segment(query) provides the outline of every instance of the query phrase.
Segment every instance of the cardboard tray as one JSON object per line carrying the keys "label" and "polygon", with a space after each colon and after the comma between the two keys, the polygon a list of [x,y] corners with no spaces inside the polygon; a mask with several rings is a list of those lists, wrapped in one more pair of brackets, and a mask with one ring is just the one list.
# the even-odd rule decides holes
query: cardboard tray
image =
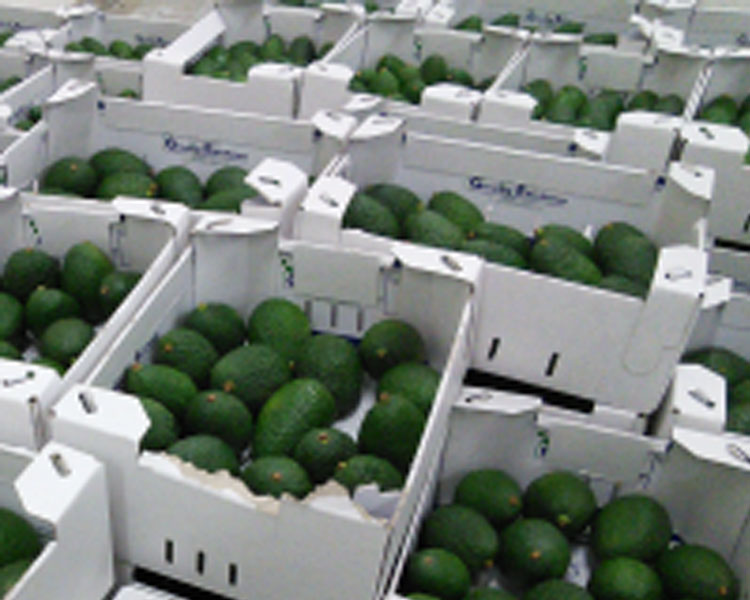
{"label": "cardboard tray", "polygon": [[[674,162],[657,185],[649,171],[450,140],[404,132],[399,120],[387,117],[371,117],[352,135],[348,154],[332,165],[311,189],[296,220],[295,237],[352,248],[380,249],[413,245],[341,227],[341,219],[357,187],[380,182],[391,182],[408,187],[426,201],[435,191],[452,190],[462,194],[480,208],[488,220],[509,224],[531,234],[536,227],[550,223],[564,223],[584,231],[623,219],[648,232],[661,248],[659,262],[647,299],[643,300],[512,268],[485,263],[482,275],[472,365],[481,370],[578,396],[631,413],[649,413],[656,409],[697,318],[706,286],[705,217],[711,195],[711,171]],[[443,250],[425,249],[429,252],[444,254]]]}
{"label": "cardboard tray", "polygon": [[[254,112],[291,118],[297,117],[304,69],[288,64],[263,63],[249,70],[247,82],[230,82],[185,74],[185,69],[199,59],[203,53],[219,42],[229,45],[239,40],[250,39],[260,43],[270,34],[277,33],[288,40],[303,34],[312,38],[318,49],[323,42],[341,43],[359,27],[364,14],[362,7],[345,4],[322,4],[320,8],[308,8],[268,6],[257,0],[246,0],[235,3],[221,3],[166,48],[150,53],[144,61],[144,99],[186,105],[193,105],[239,112]],[[304,113],[309,118],[314,113]]]}
{"label": "cardboard tray", "polygon": [[89,456],[69,447],[52,442],[48,444],[36,454],[10,446],[0,445],[0,505],[25,516],[39,532],[44,542],[42,551],[15,586],[4,596],[4,600],[39,600],[43,598],[75,598],[81,600],[102,600],[114,583],[113,552],[105,474],[103,465]]}
{"label": "cardboard tray", "polygon": [[[578,473],[590,483],[600,505],[620,495],[636,492],[652,496],[664,505],[670,515],[676,538],[712,547],[726,558],[741,581],[741,598],[746,599],[750,588],[750,531],[747,526],[750,509],[750,462],[737,457],[719,436],[677,427],[670,442],[545,415],[538,399],[530,397],[497,394],[483,395],[467,388],[450,415],[450,433],[440,467],[420,502],[412,528],[391,579],[391,600],[402,598],[396,594],[404,563],[417,544],[420,522],[436,504],[446,504],[451,501],[455,487],[463,476],[476,469],[492,468],[505,470],[524,488],[535,478],[553,470],[564,469]],[[576,551],[565,578],[579,585],[586,585],[591,569],[586,553]],[[750,442],[737,443],[740,453],[750,457]]]}
{"label": "cardboard tray", "polygon": [[[464,260],[457,271],[443,264],[426,263],[419,252],[394,255],[357,252],[300,242],[280,242],[274,225],[241,217],[204,218],[193,231],[193,242],[83,384],[73,389],[55,409],[54,437],[90,451],[108,466],[117,559],[232,598],[376,598],[383,588],[382,574],[390,569],[428,472],[427,465],[439,452],[445,433],[447,415],[469,363],[469,337],[473,311],[470,300],[479,265],[474,259]],[[370,325],[386,316],[402,318],[417,327],[425,339],[431,364],[443,373],[437,397],[403,491],[381,494],[371,487],[360,488],[355,504],[341,486],[330,482],[304,501],[253,496],[240,481],[223,474],[210,475],[163,453],[139,452],[139,443],[149,423],[136,398],[114,391],[127,367],[135,361],[148,362],[156,339],[175,325],[178,319],[202,301],[230,302],[245,317],[260,300],[280,294],[303,305],[316,330],[360,338]],[[367,392],[358,411],[337,426],[354,433],[375,396]]]}
{"label": "cardboard tray", "polygon": [[183,600],[173,594],[138,584],[132,584],[121,587],[112,600]]}
{"label": "cardboard tray", "polygon": [[10,254],[23,247],[37,247],[61,259],[72,245],[85,240],[91,241],[107,252],[118,269],[139,271],[143,274],[138,284],[98,332],[95,337],[62,378],[54,370],[18,361],[0,360],[0,402],[4,416],[0,423],[0,438],[3,442],[30,448],[39,448],[47,439],[47,420],[49,411],[62,393],[84,378],[110,346],[119,332],[171,266],[186,244],[190,211],[179,205],[120,198],[111,203],[46,197],[4,188],[0,197],[0,264],[4,264]]}

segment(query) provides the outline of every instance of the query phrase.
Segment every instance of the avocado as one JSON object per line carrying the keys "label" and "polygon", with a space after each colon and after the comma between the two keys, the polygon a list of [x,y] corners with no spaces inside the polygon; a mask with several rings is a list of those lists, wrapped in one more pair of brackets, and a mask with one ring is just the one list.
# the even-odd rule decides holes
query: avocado
{"label": "avocado", "polygon": [[448,551],[438,548],[428,548],[420,550],[409,557],[405,569],[404,578],[405,586],[408,591],[421,592],[432,594],[443,600],[463,600],[468,592],[471,584],[471,576],[468,570],[459,557]]}
{"label": "avocado", "polygon": [[579,534],[588,524],[597,509],[596,499],[589,485],[582,479],[570,471],[553,471],[535,479],[528,485],[523,498],[524,512],[526,516],[544,519],[558,527],[568,538],[572,538]]}
{"label": "avocado", "polygon": [[658,557],[656,568],[667,596],[671,598],[689,597],[704,600],[738,600],[740,593],[739,581],[724,558],[714,550],[700,545],[685,544],[665,551]]}
{"label": "avocado", "polygon": [[658,100],[658,96],[653,91],[645,89],[634,94],[627,104],[626,110],[631,111],[641,110],[644,111],[652,111],[654,108]]}
{"label": "avocado", "polygon": [[404,63],[403,65],[392,70],[398,79],[402,87],[407,83],[415,79],[421,79],[421,73],[419,67],[415,65],[407,63]]}
{"label": "avocado", "polygon": [[5,508],[0,508],[0,565],[4,566],[19,560],[35,558],[41,552],[41,542],[38,534],[27,520],[14,512]]}
{"label": "avocado", "polygon": [[498,536],[490,523],[480,513],[469,507],[455,504],[439,507],[426,518],[422,525],[420,547],[443,548],[457,555],[467,567],[472,576],[476,576],[480,570],[492,566],[493,561],[499,550]]}
{"label": "avocado", "polygon": [[190,376],[196,385],[200,387],[207,385],[213,366],[218,362],[219,356],[212,344],[203,336],[197,332],[183,327],[178,327],[168,332],[158,340],[154,358],[155,362],[171,366]]}
{"label": "avocado", "polygon": [[97,246],[89,241],[84,241],[71,247],[64,256],[61,278],[61,286],[63,290],[75,298],[81,306],[86,319],[96,323],[103,318],[103,312],[100,302],[99,292],[103,279],[115,270],[114,266],[109,257]]}
{"label": "avocado", "polygon": [[172,413],[181,422],[189,403],[198,393],[198,389],[188,375],[172,367],[155,364],[144,365],[136,363],[127,370],[125,381],[125,388],[129,393],[157,401]]}
{"label": "avocado", "polygon": [[266,456],[253,461],[250,465],[242,469],[241,477],[251,491],[260,495],[270,495],[276,498],[280,498],[282,494],[287,493],[299,499],[303,498],[312,491],[313,486],[304,468],[291,458],[283,456]]}
{"label": "avocado", "polygon": [[149,176],[152,172],[151,167],[143,160],[130,151],[119,148],[110,147],[97,152],[89,159],[89,163],[96,172],[99,178],[103,179],[110,175],[117,173],[128,172]]}
{"label": "avocado", "polygon": [[419,197],[410,190],[402,186],[389,183],[381,183],[368,186],[363,192],[368,196],[373,198],[382,204],[394,214],[399,223],[403,225],[408,217],[414,213],[423,210],[424,206]]}
{"label": "avocado", "polygon": [[113,271],[104,277],[99,288],[99,297],[100,303],[104,316],[107,317],[114,313],[122,302],[139,282],[141,275],[135,272]]}
{"label": "avocado", "polygon": [[117,58],[125,60],[131,60],[135,59],[133,46],[122,40],[115,40],[110,45],[108,49],[109,54]]}
{"label": "avocado", "polygon": [[14,296],[0,291],[0,339],[9,341],[24,334],[24,306]]}
{"label": "avocado", "polygon": [[321,44],[320,48],[318,50],[318,58],[322,59],[335,47],[335,42],[330,40]]}
{"label": "avocado", "polygon": [[354,93],[370,93],[370,89],[368,85],[359,77],[356,75],[350,79],[347,89]]}
{"label": "avocado", "polygon": [[96,197],[103,200],[111,200],[118,196],[124,196],[147,199],[156,198],[159,194],[159,189],[157,183],[148,176],[130,172],[119,172],[108,176],[103,179],[96,190]]}
{"label": "avocado", "polygon": [[456,250],[461,248],[465,238],[461,229],[444,216],[432,210],[423,210],[413,214],[406,219],[404,227],[407,239],[419,244]]}
{"label": "avocado", "polygon": [[581,112],[577,125],[602,131],[610,131],[614,130],[617,118],[624,107],[622,97],[618,94],[606,91],[601,93],[587,102]]}
{"label": "avocado", "polygon": [[337,464],[334,476],[336,481],[348,489],[352,495],[360,485],[376,484],[381,492],[400,489],[404,484],[403,476],[391,463],[384,459],[373,455],[357,454]]}
{"label": "avocado", "polygon": [[284,358],[292,370],[301,353],[304,343],[311,335],[311,326],[308,318],[298,306],[290,301],[282,298],[270,298],[257,305],[251,314],[248,321],[248,340],[252,342],[268,344]]}
{"label": "avocado", "polygon": [[568,21],[556,26],[553,30],[554,33],[575,34],[579,34],[583,33],[584,27],[584,23],[578,22]]}
{"label": "avocado", "polygon": [[236,82],[246,82],[248,78],[248,70],[256,64],[256,58],[250,57],[243,61],[234,59],[230,59],[227,65],[227,70],[229,73],[229,80]]}
{"label": "avocado", "polygon": [[483,21],[480,15],[476,14],[467,17],[454,26],[454,29],[458,30],[480,32],[482,31]]}
{"label": "avocado", "polygon": [[612,291],[638,297],[644,299],[648,294],[649,288],[644,284],[620,275],[614,274],[604,276],[598,284],[598,287]]}
{"label": "avocado", "polygon": [[313,483],[318,484],[322,483],[333,477],[338,465],[354,456],[357,452],[357,446],[353,439],[347,434],[336,429],[328,428],[316,428],[309,431],[301,438],[294,451],[293,457],[308,473]]}
{"label": "avocado", "polygon": [[518,230],[512,227],[503,224],[485,221],[476,227],[476,239],[485,240],[512,248],[525,259],[528,259],[530,253],[531,243],[528,237]]}
{"label": "avocado", "polygon": [[140,99],[140,94],[135,90],[131,88],[126,88],[117,94],[117,97],[121,98],[134,99]]}
{"label": "avocado", "polygon": [[401,320],[395,319],[385,319],[371,326],[365,333],[359,347],[360,356],[366,370],[373,378],[378,379],[386,372],[399,364],[409,362],[421,362],[425,360],[426,354],[424,343],[420,333],[411,325]]}
{"label": "avocado", "polygon": [[494,19],[490,24],[497,26],[516,27],[520,27],[520,15],[516,13],[506,13]]}
{"label": "avocado", "polygon": [[291,380],[291,373],[287,363],[274,349],[267,345],[251,343],[237,348],[225,355],[212,367],[210,380],[212,388],[221,390],[239,397],[252,413],[257,414],[273,393]]}
{"label": "avocado", "polygon": [[230,56],[228,49],[221,44],[218,44],[209,49],[205,56],[212,60],[216,64],[217,68],[221,68],[226,66],[229,61]]}
{"label": "avocado", "polygon": [[659,98],[652,108],[653,111],[665,114],[677,116],[681,115],[684,110],[684,100],[675,94],[669,94]]}
{"label": "avocado", "polygon": [[598,564],[591,575],[588,585],[589,590],[596,600],[620,600],[624,598],[635,600],[661,600],[663,596],[662,584],[656,572],[650,567],[641,561],[627,557],[618,557],[605,560]]}
{"label": "avocado", "polygon": [[75,157],[65,157],[50,165],[42,177],[41,188],[58,188],[79,196],[90,197],[94,194],[97,184],[97,173],[91,165],[82,159]]}
{"label": "avocado", "polygon": [[375,78],[369,87],[372,92],[384,96],[391,96],[399,92],[400,86],[398,79],[392,72],[384,68],[379,69]]}
{"label": "avocado", "polygon": [[577,121],[582,110],[586,102],[586,97],[580,89],[574,86],[564,86],[552,98],[544,117],[551,122],[568,125],[572,125]]}
{"label": "avocado", "polygon": [[406,362],[398,365],[385,372],[378,382],[377,395],[378,400],[385,400],[394,394],[403,396],[412,402],[427,416],[430,411],[441,380],[441,374],[427,365],[415,362]]}
{"label": "avocado", "polygon": [[357,350],[348,340],[334,335],[326,334],[313,336],[306,341],[297,365],[296,372],[299,377],[306,377],[316,379],[325,385],[334,397],[337,407],[337,416],[340,418],[349,414],[359,405],[363,376],[363,370]]}
{"label": "avocado", "polygon": [[525,92],[531,95],[537,102],[532,114],[532,119],[540,119],[544,117],[549,106],[554,96],[552,87],[548,81],[543,79],[537,79],[528,83],[521,88],[521,91]]}
{"label": "avocado", "polygon": [[238,59],[243,56],[248,55],[259,57],[260,46],[251,40],[242,40],[231,45],[228,49],[230,59]]}
{"label": "avocado", "polygon": [[465,236],[470,239],[476,237],[476,229],[480,224],[484,222],[484,217],[481,211],[471,202],[462,196],[452,191],[441,191],[433,194],[428,203],[427,208],[442,215],[460,228]]}
{"label": "avocado", "polygon": [[724,94],[715,98],[705,106],[698,116],[700,120],[708,121],[714,123],[728,125],[733,125],[739,116],[737,103],[731,96]]}
{"label": "avocado", "polygon": [[313,41],[307,36],[302,35],[295,38],[290,42],[288,53],[289,58],[292,63],[302,67],[309,65],[316,57],[315,47]]}
{"label": "avocado", "polygon": [[150,422],[150,427],[142,439],[140,446],[142,450],[151,450],[153,451],[164,450],[179,440],[179,425],[173,414],[161,403],[149,398],[139,398],[140,402]]}
{"label": "avocado", "polygon": [[213,435],[221,439],[237,452],[241,452],[249,445],[252,435],[252,415],[241,400],[230,394],[217,390],[209,390],[194,396],[187,405],[183,422],[186,433]]}
{"label": "avocado", "polygon": [[750,435],[750,380],[747,380],[730,391],[730,400],[727,412],[725,428],[726,430],[746,435]]}
{"label": "avocado", "polygon": [[728,405],[731,406],[735,404],[741,404],[750,403],[750,379],[746,379],[729,388],[728,399]]}
{"label": "avocado", "polygon": [[58,289],[50,289],[40,286],[30,295],[24,310],[26,324],[36,338],[40,337],[46,328],[54,322],[63,318],[81,316],[81,309],[77,300],[70,295]]}
{"label": "avocado", "polygon": [[217,170],[208,178],[205,187],[205,195],[207,199],[219,192],[229,189],[241,187],[245,185],[245,179],[248,174],[247,170],[236,166],[228,166]]}
{"label": "avocado", "polygon": [[537,519],[521,518],[508,525],[500,534],[500,562],[503,572],[528,582],[539,581],[554,578],[561,578],[567,570],[571,556],[571,551],[567,539],[557,528],[545,520]]}
{"label": "avocado", "polygon": [[43,356],[51,358],[64,366],[72,365],[93,338],[94,334],[93,327],[79,318],[64,318],[56,321],[45,330],[40,339],[41,351]]}
{"label": "avocado", "polygon": [[84,51],[92,53],[98,56],[105,56],[109,54],[107,47],[105,46],[99,41],[91,37],[88,36],[81,39],[80,42],[81,46],[84,50]]}
{"label": "avocado", "polygon": [[749,378],[750,380],[750,362],[741,356],[729,349],[720,347],[707,347],[689,352],[682,357],[682,362],[700,364],[720,375],[726,379],[727,387],[730,388]]}
{"label": "avocado", "polygon": [[388,208],[376,200],[362,193],[356,193],[349,204],[343,216],[342,223],[343,228],[359,229],[377,235],[393,238],[398,238],[401,232],[397,219]]}
{"label": "avocado", "polygon": [[3,566],[0,570],[0,597],[5,597],[22,577],[33,562],[33,558],[26,558],[17,560]]}
{"label": "avocado", "polygon": [[602,279],[602,274],[594,262],[557,236],[540,238],[535,244],[532,249],[529,262],[533,270],[571,281],[596,285]]}
{"label": "avocado", "polygon": [[201,303],[184,318],[184,326],[201,334],[212,343],[219,354],[223,356],[235,348],[243,345],[246,335],[244,320],[234,308],[226,304],[209,302],[210,303]]}
{"label": "avocado", "polygon": [[166,452],[178,457],[200,469],[213,473],[224,469],[233,475],[239,475],[239,464],[236,456],[230,447],[223,441],[216,437],[208,435],[194,435],[180,440],[168,447]]}
{"label": "avocado", "polygon": [[448,73],[448,66],[445,58],[437,54],[432,54],[423,61],[420,66],[420,70],[422,78],[426,85],[432,85],[446,80]]}
{"label": "avocado", "polygon": [[304,435],[311,429],[330,426],[335,419],[336,406],[334,398],[321,382],[311,379],[296,379],[278,389],[261,409],[257,421],[253,444],[253,456],[258,457],[276,455],[290,455]]}
{"label": "avocado", "polygon": [[240,213],[242,204],[246,200],[257,198],[259,194],[255,188],[244,184],[243,186],[222,190],[208,197],[203,203],[199,204],[196,208],[200,210],[226,211],[231,212]]}
{"label": "avocado", "polygon": [[411,104],[419,104],[426,85],[420,78],[414,78],[402,84],[402,88],[401,89],[404,96]]}
{"label": "avocado", "polygon": [[486,240],[480,239],[472,239],[465,241],[462,245],[461,250],[482,257],[488,262],[522,269],[528,268],[528,264],[526,260],[512,248]]}
{"label": "avocado", "polygon": [[211,58],[207,56],[203,56],[191,66],[186,69],[188,73],[195,76],[211,76],[220,66]]}
{"label": "avocado", "polygon": [[523,600],[594,600],[594,598],[584,589],[570,582],[559,579],[552,579],[543,582],[536,585],[523,595]]}
{"label": "avocado", "polygon": [[14,127],[19,130],[24,131],[28,131],[36,124],[29,119],[23,119],[15,123]]}
{"label": "avocado", "polygon": [[644,236],[630,235],[624,235],[615,240],[605,248],[600,248],[597,254],[597,259],[604,273],[608,275],[614,274],[623,276],[638,282],[649,287],[658,261],[658,249],[654,243]]}
{"label": "avocado", "polygon": [[417,407],[404,397],[397,395],[391,395],[388,399],[378,401],[366,414],[360,426],[358,438],[358,445],[362,452],[376,455],[386,459],[402,472],[406,473],[419,446],[426,421],[425,417]]}
{"label": "avocado", "polygon": [[0,340],[0,358],[7,359],[16,360],[20,360],[22,356],[18,349],[14,345],[9,342],[5,340]]}
{"label": "avocado", "polygon": [[625,222],[615,221],[602,226],[597,233],[594,240],[594,245],[596,260],[598,261],[602,260],[602,256],[610,252],[612,247],[620,243],[623,238],[630,236],[637,236],[646,238],[646,235],[639,229]]}
{"label": "avocado", "polygon": [[284,62],[286,53],[286,46],[284,40],[277,34],[271,34],[262,45],[259,52],[261,58],[266,61],[280,62]]}
{"label": "avocado", "polygon": [[642,494],[630,494],[619,497],[605,505],[596,516],[593,523],[591,544],[595,555],[601,560],[619,556],[626,556],[645,561],[652,560],[665,550],[672,534],[672,527],[669,515],[663,506],[655,500]]}
{"label": "avocado", "polygon": [[499,531],[521,514],[522,504],[522,492],[520,487],[514,479],[504,471],[495,469],[479,469],[466,474],[459,482],[455,490],[453,499],[454,503],[470,507],[484,515],[495,528]]}
{"label": "avocado", "polygon": [[194,209],[203,199],[203,194],[202,185],[199,178],[190,170],[181,166],[174,166],[163,169],[156,176],[156,182],[158,186],[160,197],[166,200],[182,203]]}
{"label": "avocado", "polygon": [[133,51],[133,55],[134,59],[138,60],[142,60],[150,52],[155,48],[152,44],[142,43],[137,45],[136,45]]}
{"label": "avocado", "polygon": [[613,47],[617,46],[618,38],[617,34],[612,32],[603,32],[599,33],[586,34],[583,39],[584,44],[598,45],[613,46]]}

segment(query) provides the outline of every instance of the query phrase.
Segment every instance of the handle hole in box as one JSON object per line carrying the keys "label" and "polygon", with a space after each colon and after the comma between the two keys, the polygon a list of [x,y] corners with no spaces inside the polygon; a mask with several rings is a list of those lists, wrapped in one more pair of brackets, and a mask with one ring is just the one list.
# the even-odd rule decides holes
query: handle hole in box
{"label": "handle hole in box", "polygon": [[238,582],[238,566],[234,563],[230,563],[228,569],[228,583],[233,586],[236,586]]}
{"label": "handle hole in box", "polygon": [[500,345],[500,338],[496,337],[492,339],[487,356],[488,360],[493,360],[497,353],[499,349]]}
{"label": "handle hole in box", "polygon": [[174,543],[172,540],[166,539],[164,546],[164,558],[167,563],[173,564],[174,560],[175,550]]}
{"label": "handle hole in box", "polygon": [[81,392],[78,396],[79,401],[84,411],[88,414],[93,414],[97,412],[98,408],[92,396],[85,392]]}
{"label": "handle hole in box", "polygon": [[60,477],[66,477],[71,474],[71,470],[64,458],[60,453],[55,453],[50,456],[50,460],[55,470]]}
{"label": "handle hole in box", "polygon": [[196,560],[195,567],[197,574],[203,575],[205,571],[205,566],[206,560],[204,551],[199,551],[196,555]]}
{"label": "handle hole in box", "polygon": [[551,354],[545,372],[545,376],[549,377],[553,376],[557,366],[559,359],[559,353],[556,352]]}

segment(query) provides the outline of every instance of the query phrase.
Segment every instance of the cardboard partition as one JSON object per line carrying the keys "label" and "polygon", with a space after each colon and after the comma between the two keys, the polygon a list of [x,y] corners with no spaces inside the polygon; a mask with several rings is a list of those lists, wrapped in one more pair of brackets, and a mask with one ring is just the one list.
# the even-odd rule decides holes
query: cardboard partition
{"label": "cardboard partition", "polygon": [[[736,444],[739,451],[730,452],[720,436],[677,428],[672,442],[544,415],[538,399],[510,396],[487,403],[465,394],[450,415],[450,431],[439,475],[435,497],[424,502],[417,516],[420,522],[436,504],[448,504],[460,479],[473,470],[487,468],[504,470],[524,488],[536,478],[551,471],[561,469],[573,471],[589,482],[600,506],[618,496],[630,493],[647,494],[662,503],[669,513],[676,536],[685,542],[708,545],[723,555],[740,579],[743,599],[750,584],[747,519],[750,512],[750,464],[738,456],[748,456],[750,446],[745,442]],[[581,585],[586,585],[592,566],[585,553],[575,553],[574,566],[565,576]],[[392,600],[397,598],[398,583],[405,561],[416,546],[419,529],[416,525],[403,553],[390,591]]]}
{"label": "cardboard partition", "polygon": [[38,600],[42,598],[68,597],[83,600],[102,600],[114,583],[113,553],[106,482],[104,468],[99,462],[87,455],[61,444],[49,443],[36,454],[8,446],[0,446],[0,505],[18,513],[31,522],[43,541],[43,549],[18,582],[4,597],[8,600]]}
{"label": "cardboard partition", "polygon": [[[458,273],[447,267],[424,269],[419,254],[390,255],[355,252],[301,242],[278,243],[274,226],[240,217],[205,219],[196,227],[191,245],[89,377],[55,408],[54,437],[93,451],[109,467],[117,558],[229,597],[296,598],[347,597],[374,598],[383,584],[382,575],[390,570],[429,471],[426,466],[439,452],[445,436],[447,415],[468,366],[472,308],[469,302],[477,264],[468,259]],[[402,493],[381,494],[368,487],[358,489],[356,502],[338,485],[330,482],[303,501],[255,496],[225,473],[211,476],[165,454],[137,451],[149,423],[136,398],[114,391],[127,367],[135,361],[149,362],[154,342],[199,302],[218,301],[230,303],[245,317],[260,300],[279,294],[300,304],[311,318],[314,330],[360,338],[370,325],[386,316],[402,318],[417,327],[425,339],[430,363],[443,374],[435,403]],[[361,406],[352,417],[336,425],[354,434],[375,397],[368,385]],[[196,568],[196,556],[202,555],[204,567]],[[291,560],[296,567],[290,572],[287,566]]]}
{"label": "cardboard partition", "polygon": [[698,3],[690,18],[689,24],[685,31],[685,38],[687,43],[696,45],[713,46],[747,47],[750,43],[750,11],[747,6],[741,2],[708,2],[704,1]]}
{"label": "cardboard partition", "polygon": [[[3,442],[30,448],[38,448],[46,441],[48,434],[46,424],[51,408],[65,390],[84,378],[169,268],[186,243],[189,212],[184,206],[138,200],[118,199],[109,203],[39,196],[6,188],[0,203],[0,264],[4,264],[11,253],[24,247],[38,248],[60,259],[72,245],[85,240],[91,241],[107,252],[117,269],[142,272],[140,281],[111,317],[99,329],[95,337],[62,378],[50,369],[12,360],[1,361],[2,384],[0,388],[0,403],[6,416],[0,424],[0,438]],[[27,352],[26,359],[37,357],[33,349]]]}
{"label": "cardboard partition", "polygon": [[[152,52],[144,61],[144,99],[242,112],[254,112],[290,118],[297,117],[303,69],[288,64],[262,63],[250,69],[247,82],[231,82],[189,75],[185,72],[188,67],[198,61],[205,52],[219,42],[229,45],[247,38],[261,44],[268,35],[277,33],[288,40],[300,35],[308,35],[318,47],[327,42],[339,43],[357,29],[364,13],[362,7],[346,4],[323,4],[318,8],[267,6],[256,0],[238,3],[221,3],[166,48]],[[314,111],[302,115],[308,119]],[[319,108],[336,108],[329,105]]]}
{"label": "cardboard partition", "polygon": [[172,594],[139,584],[130,584],[119,589],[112,600],[184,600]]}

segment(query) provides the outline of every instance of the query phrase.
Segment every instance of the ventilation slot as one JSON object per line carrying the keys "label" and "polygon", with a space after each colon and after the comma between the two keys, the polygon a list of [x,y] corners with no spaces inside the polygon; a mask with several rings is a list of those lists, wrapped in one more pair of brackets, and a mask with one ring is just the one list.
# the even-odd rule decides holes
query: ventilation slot
{"label": "ventilation slot", "polygon": [[195,566],[197,574],[204,574],[205,568],[205,555],[203,551],[199,551],[196,556],[196,562]]}
{"label": "ventilation slot", "polygon": [[553,376],[559,359],[559,353],[553,353],[550,357],[545,372],[545,376],[549,377]]}
{"label": "ventilation slot", "polygon": [[236,586],[238,581],[238,566],[234,563],[230,563],[228,570],[228,583],[233,586]]}
{"label": "ventilation slot", "polygon": [[497,353],[499,349],[500,345],[500,338],[496,337],[492,339],[489,350],[487,356],[488,360],[493,360]]}
{"label": "ventilation slot", "polygon": [[166,539],[164,547],[164,557],[166,562],[173,565],[174,559],[174,544],[172,540]]}

